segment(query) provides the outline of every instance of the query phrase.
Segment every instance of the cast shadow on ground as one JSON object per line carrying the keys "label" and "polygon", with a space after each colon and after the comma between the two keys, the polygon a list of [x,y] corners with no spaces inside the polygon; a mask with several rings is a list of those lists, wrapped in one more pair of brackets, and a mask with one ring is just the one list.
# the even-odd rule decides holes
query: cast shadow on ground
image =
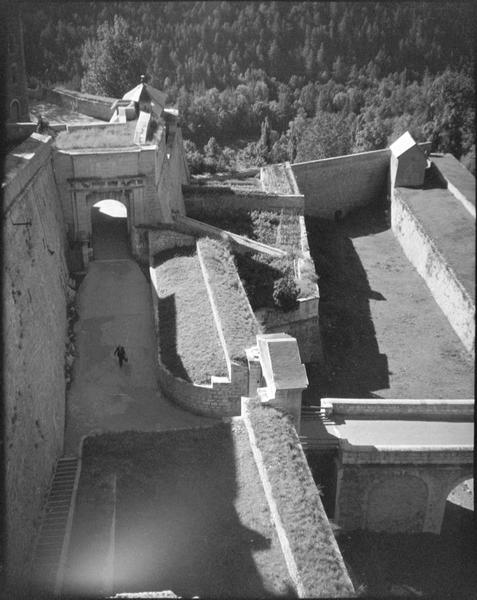
{"label": "cast shadow on ground", "polygon": [[[234,504],[238,495],[235,448],[230,423],[221,423],[212,428],[156,433],[142,433],[110,434],[96,438],[85,456],[85,483],[90,472],[89,484],[95,486],[98,479],[116,473],[117,487],[114,568],[114,593],[171,590],[181,597],[270,597],[284,594],[288,597],[297,597],[293,589],[287,585],[280,592],[267,590],[254,559],[254,553],[270,549],[271,540],[256,530],[242,524]],[[69,560],[81,572],[80,561],[90,563],[95,549],[84,535],[81,522],[88,518],[89,511],[94,510],[96,515],[101,514],[102,506],[91,506],[84,495],[80,497],[71,544],[77,560]],[[246,492],[254,494],[254,490],[247,488]]]}
{"label": "cast shadow on ground", "polygon": [[[177,314],[176,303],[174,294],[157,298],[158,304],[157,308],[158,312],[158,328],[159,354],[162,364],[176,377],[178,377],[188,382],[192,381],[177,351]],[[152,268],[155,268],[173,258],[177,256],[190,256],[194,254],[195,250],[194,246],[185,246],[178,248],[174,248],[163,251],[154,255],[152,262]]]}
{"label": "cast shadow on ground", "polygon": [[369,304],[370,299],[382,301],[387,300],[380,292],[370,288],[366,272],[352,242],[352,238],[377,233],[388,228],[383,210],[373,206],[356,211],[337,223],[314,217],[305,217],[311,255],[319,278],[320,298],[319,317],[323,348],[328,367],[326,375],[318,380],[319,396],[377,398],[373,391],[389,388],[389,375],[387,357],[380,353]]}
{"label": "cast shadow on ground", "polygon": [[175,297],[172,293],[171,295],[157,298],[158,324],[159,353],[162,364],[168,369],[171,374],[188,382],[192,381],[177,351],[177,315]]}

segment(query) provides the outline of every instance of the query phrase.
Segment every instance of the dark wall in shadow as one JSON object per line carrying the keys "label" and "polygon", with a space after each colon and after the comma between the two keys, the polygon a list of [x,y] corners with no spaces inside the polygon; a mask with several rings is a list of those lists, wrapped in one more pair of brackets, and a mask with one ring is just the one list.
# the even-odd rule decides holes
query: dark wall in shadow
{"label": "dark wall in shadow", "polygon": [[188,382],[192,381],[187,372],[177,351],[177,333],[176,306],[174,294],[163,298],[158,298],[159,341],[159,350],[161,362],[174,376],[179,377]]}
{"label": "dark wall in shadow", "polygon": [[[174,376],[179,377],[188,382],[192,381],[180,357],[177,352],[177,312],[175,298],[174,294],[162,298],[158,297],[158,309],[159,341],[158,339],[159,352],[161,361]],[[182,248],[174,248],[157,254],[153,259],[153,268],[176,256],[191,256],[194,252],[195,248],[184,247]]]}
{"label": "dark wall in shadow", "polygon": [[387,356],[380,354],[368,300],[387,300],[376,290],[371,290],[366,273],[352,242],[353,237],[373,234],[388,228],[383,206],[373,205],[352,213],[337,222],[306,216],[306,221],[311,255],[319,278],[320,296],[320,326],[327,371],[325,376],[319,377],[319,396],[357,397],[377,397],[372,391],[390,387]]}
{"label": "dark wall in shadow", "polygon": [[99,208],[91,208],[93,257],[96,260],[106,260],[126,258],[130,258],[131,256],[127,226],[127,217],[122,218],[114,217],[100,212]]}
{"label": "dark wall in shadow", "polygon": [[[333,518],[334,514],[337,479],[337,471],[334,459],[338,453],[336,449],[311,449],[305,451],[306,456],[314,481],[320,488],[321,499],[326,513],[329,518]],[[323,437],[320,433],[320,437]]]}

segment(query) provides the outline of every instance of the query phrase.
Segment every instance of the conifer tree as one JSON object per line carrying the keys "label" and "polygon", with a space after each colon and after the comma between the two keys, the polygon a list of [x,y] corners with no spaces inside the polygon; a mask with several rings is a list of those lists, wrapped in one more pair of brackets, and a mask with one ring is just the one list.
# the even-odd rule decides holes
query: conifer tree
{"label": "conifer tree", "polygon": [[115,15],[112,26],[106,22],[99,26],[97,32],[97,39],[87,41],[83,50],[82,63],[85,70],[81,86],[83,92],[113,97],[122,97],[126,92],[139,83],[141,74],[145,71],[145,63],[142,57],[141,44],[131,33],[127,22],[121,17]]}

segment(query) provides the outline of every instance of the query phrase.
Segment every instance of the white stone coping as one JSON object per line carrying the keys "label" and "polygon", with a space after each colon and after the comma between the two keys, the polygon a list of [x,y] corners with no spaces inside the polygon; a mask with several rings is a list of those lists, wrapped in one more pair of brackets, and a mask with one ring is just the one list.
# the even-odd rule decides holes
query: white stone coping
{"label": "white stone coping", "polygon": [[394,417],[414,416],[419,417],[437,417],[454,416],[464,418],[473,418],[475,401],[471,399],[385,399],[328,398],[322,398],[321,405],[327,415],[336,414],[353,416]]}

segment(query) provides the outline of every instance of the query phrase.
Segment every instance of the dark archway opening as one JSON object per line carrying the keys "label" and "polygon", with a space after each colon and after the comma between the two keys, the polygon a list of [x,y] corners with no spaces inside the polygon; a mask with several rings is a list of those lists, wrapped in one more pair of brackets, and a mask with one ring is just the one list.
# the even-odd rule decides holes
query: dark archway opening
{"label": "dark archway opening", "polygon": [[19,122],[20,120],[20,105],[18,100],[13,100],[10,105],[10,120],[13,122]]}
{"label": "dark archway opening", "polygon": [[128,216],[126,206],[120,202],[112,199],[107,199],[95,203],[91,209],[92,236],[93,260],[103,260],[126,259],[131,257],[128,230]]}

